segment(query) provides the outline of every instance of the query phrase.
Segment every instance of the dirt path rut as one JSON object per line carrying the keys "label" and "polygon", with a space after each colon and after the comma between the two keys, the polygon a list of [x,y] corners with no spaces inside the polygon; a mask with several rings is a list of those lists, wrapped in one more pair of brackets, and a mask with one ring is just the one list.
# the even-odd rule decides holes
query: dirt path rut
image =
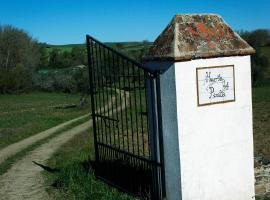
{"label": "dirt path rut", "polygon": [[16,143],[10,145],[0,150],[0,165],[9,157],[17,153],[30,146],[39,141],[48,137],[67,126],[79,120],[91,116],[88,114],[82,116],[68,121],[58,125],[54,127],[39,133],[35,135],[31,136]]}
{"label": "dirt path rut", "polygon": [[65,132],[49,141],[49,142],[42,145],[14,164],[0,179],[0,199],[11,200],[29,199],[27,200],[50,199],[45,189],[46,186],[44,185],[41,172],[43,169],[32,162],[33,161],[44,164],[52,155],[62,145],[68,141],[73,137],[78,134],[89,129],[92,125],[92,121],[88,121]]}
{"label": "dirt path rut", "polygon": [[[0,150],[0,165],[8,158],[15,154],[32,145],[37,142],[50,136],[64,128],[69,125],[75,122],[90,116],[91,115],[87,114],[74,119],[73,119],[46,130],[34,135],[15,143],[8,146]],[[112,98],[105,107],[100,110],[106,109],[105,110],[109,107],[110,108],[115,101],[115,97],[112,97]],[[119,94],[124,95],[124,93],[117,89],[116,92]],[[128,93],[125,94],[128,95]],[[97,111],[100,112],[100,111],[101,110]]]}

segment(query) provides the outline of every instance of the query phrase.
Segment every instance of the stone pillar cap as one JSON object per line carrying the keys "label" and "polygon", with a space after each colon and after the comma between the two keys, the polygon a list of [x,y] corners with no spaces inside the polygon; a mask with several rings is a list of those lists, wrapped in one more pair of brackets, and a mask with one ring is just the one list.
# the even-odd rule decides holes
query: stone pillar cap
{"label": "stone pillar cap", "polygon": [[255,50],[235,32],[232,29],[222,18],[222,17],[216,14],[176,14],[162,33],[158,37],[143,58],[144,61],[184,61],[203,58],[221,57],[247,55],[254,54]]}

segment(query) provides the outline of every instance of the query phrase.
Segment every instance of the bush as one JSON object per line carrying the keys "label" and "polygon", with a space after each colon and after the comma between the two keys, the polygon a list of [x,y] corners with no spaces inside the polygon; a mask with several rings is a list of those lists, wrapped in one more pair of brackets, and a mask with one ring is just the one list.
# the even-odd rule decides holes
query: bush
{"label": "bush", "polygon": [[21,65],[19,65],[15,67],[7,70],[8,69],[0,69],[0,93],[5,93],[22,92],[26,91],[30,89],[32,85],[31,77],[31,73],[25,68]]}
{"label": "bush", "polygon": [[84,94],[88,93],[88,73],[86,68],[80,69],[82,68],[69,68],[65,69],[51,70],[41,71],[34,76],[34,84],[35,88],[41,90],[50,92],[55,91],[67,93],[76,93],[80,92]]}

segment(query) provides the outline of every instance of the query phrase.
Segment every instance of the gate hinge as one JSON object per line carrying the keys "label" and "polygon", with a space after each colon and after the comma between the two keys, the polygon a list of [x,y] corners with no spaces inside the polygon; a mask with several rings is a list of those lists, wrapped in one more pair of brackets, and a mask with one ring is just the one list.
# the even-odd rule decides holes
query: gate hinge
{"label": "gate hinge", "polygon": [[156,72],[152,73],[148,72],[147,74],[146,72],[146,77],[150,79],[154,79],[157,78],[158,73]]}
{"label": "gate hinge", "polygon": [[153,79],[157,78],[160,73],[160,71],[156,71],[152,73],[148,72],[146,76],[148,78]]}

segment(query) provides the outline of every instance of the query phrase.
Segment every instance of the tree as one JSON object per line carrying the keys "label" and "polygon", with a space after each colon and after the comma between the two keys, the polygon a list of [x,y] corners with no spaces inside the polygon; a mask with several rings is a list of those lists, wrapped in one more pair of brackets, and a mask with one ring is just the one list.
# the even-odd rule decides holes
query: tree
{"label": "tree", "polygon": [[262,54],[259,48],[256,48],[256,54],[252,55],[252,60],[251,58],[252,64],[251,70],[252,76],[252,85],[255,86],[259,84],[265,80],[265,72],[269,66],[269,62],[266,56],[262,55]]}
{"label": "tree", "polygon": [[47,52],[46,47],[45,45],[41,44],[40,47],[40,57],[39,68],[45,68],[49,66],[49,56]]}
{"label": "tree", "polygon": [[36,66],[39,61],[39,50],[37,41],[33,39],[24,31],[20,29],[18,29],[9,25],[5,26],[0,26],[0,67],[9,68],[14,67],[19,64],[22,64],[23,66],[28,68]]}
{"label": "tree", "polygon": [[74,46],[73,48],[72,46],[71,54],[72,62],[70,63],[74,66],[84,64],[86,65],[87,61],[87,55],[86,48],[82,46]]}
{"label": "tree", "polygon": [[[0,93],[12,92],[18,90],[23,90],[30,87],[31,83],[31,78],[39,62],[40,54],[38,45],[37,41],[32,38],[29,34],[22,30],[9,25],[0,26],[0,73],[2,77],[5,81],[1,80],[0,89]],[[20,84],[15,84],[16,80],[20,80]]]}
{"label": "tree", "polygon": [[270,67],[269,64],[268,58],[261,52],[262,47],[266,47],[266,46],[270,45],[270,31],[265,29],[257,29],[259,30],[251,31],[252,32],[244,31],[240,31],[239,33],[243,39],[244,39],[252,46],[256,49],[256,54],[252,55],[251,58],[252,64],[251,68],[252,72],[252,82],[253,86],[255,86],[266,81],[266,75],[265,77],[268,68]]}
{"label": "tree", "polygon": [[270,30],[264,29],[257,29],[257,30],[249,32],[250,31],[240,31],[239,33],[243,39],[245,39],[248,43],[254,47],[258,47],[270,45]]}
{"label": "tree", "polygon": [[118,50],[122,50],[124,48],[124,44],[120,42],[116,43],[116,46]]}
{"label": "tree", "polygon": [[56,48],[53,48],[49,55],[49,65],[51,68],[58,67],[63,67],[62,64],[62,55],[60,49]]}
{"label": "tree", "polygon": [[62,54],[62,66],[64,67],[68,67],[72,66],[72,57],[70,52],[66,51],[65,50]]}

